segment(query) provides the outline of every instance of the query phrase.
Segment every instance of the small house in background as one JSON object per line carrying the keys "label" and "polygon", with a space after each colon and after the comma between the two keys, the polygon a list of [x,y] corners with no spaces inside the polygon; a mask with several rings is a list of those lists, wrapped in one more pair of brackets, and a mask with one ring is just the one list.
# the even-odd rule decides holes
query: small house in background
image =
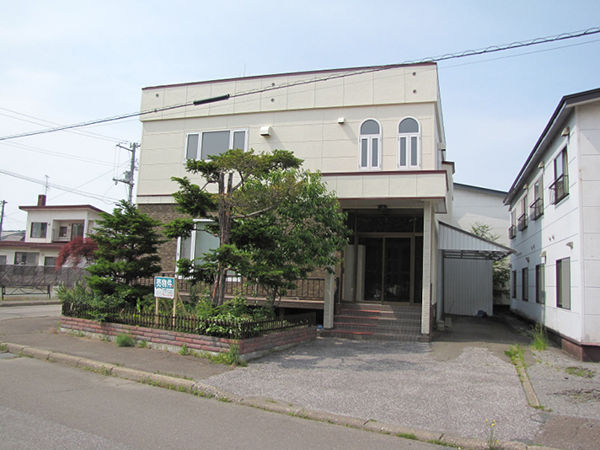
{"label": "small house in background", "polygon": [[543,325],[565,350],[583,360],[600,361],[600,88],[563,97],[506,196],[505,204],[509,206],[511,222],[509,232],[512,248],[517,251],[511,258],[511,311]]}
{"label": "small house in background", "polygon": [[60,250],[75,237],[86,237],[95,226],[97,220],[101,219],[100,213],[105,212],[91,205],[46,205],[46,195],[39,195],[37,206],[19,206],[20,209],[27,212],[27,222],[24,239],[17,241],[8,239],[0,241],[0,265],[43,266],[49,266],[54,267]]}

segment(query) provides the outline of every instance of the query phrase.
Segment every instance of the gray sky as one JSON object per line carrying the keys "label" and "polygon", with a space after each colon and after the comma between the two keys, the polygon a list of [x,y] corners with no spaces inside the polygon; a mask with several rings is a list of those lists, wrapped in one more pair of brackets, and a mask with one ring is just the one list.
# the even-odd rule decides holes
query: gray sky
{"label": "gray sky", "polygon": [[[53,124],[72,124],[139,111],[142,88],[147,86],[276,73],[399,63],[428,57],[600,27],[600,3],[596,0],[505,0],[501,1],[459,0],[285,1],[255,0],[251,2],[236,1],[128,0],[112,1],[58,0],[0,1],[0,137],[49,127]],[[455,181],[507,191],[562,96],[600,87],[600,34],[583,38],[438,63],[449,159],[456,162]],[[47,175],[51,184],[91,193],[105,200],[70,193],[54,188],[48,189],[48,204],[91,204],[110,212],[115,201],[126,197],[126,187],[111,180],[126,169],[129,152],[114,148],[119,141],[140,142],[141,126],[137,118],[117,122],[80,129],[78,133],[64,132],[0,141],[0,170],[43,181]],[[17,206],[34,204],[45,186],[0,173],[0,200],[7,200],[4,229],[24,229],[26,216]]]}

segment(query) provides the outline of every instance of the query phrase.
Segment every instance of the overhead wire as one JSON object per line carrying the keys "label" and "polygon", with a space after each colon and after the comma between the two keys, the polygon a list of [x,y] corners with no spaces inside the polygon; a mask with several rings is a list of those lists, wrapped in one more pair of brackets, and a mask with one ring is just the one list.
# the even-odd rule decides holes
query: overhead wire
{"label": "overhead wire", "polygon": [[101,201],[107,204],[114,203],[119,200],[107,197],[102,197],[95,194],[66,187],[52,183],[49,183],[45,180],[40,180],[20,174],[0,169],[0,173],[20,179],[31,182],[43,185],[47,187],[64,191],[75,194],[81,195]]}
{"label": "overhead wire", "polygon": [[[8,108],[0,107],[0,110],[10,113],[29,118],[34,120],[23,119],[10,114],[0,113],[0,116],[2,116],[21,121],[38,125],[56,125],[60,126],[60,124],[33,116],[9,109]],[[85,130],[67,130],[69,132],[83,136],[94,138],[102,140],[116,142],[128,142],[126,140],[100,134]]]}
{"label": "overhead wire", "polygon": [[[495,45],[483,48],[452,53],[394,64],[383,65],[350,71],[338,72],[322,77],[317,76],[306,80],[297,80],[293,82],[259,88],[232,94],[227,98],[234,98],[291,87],[353,76],[392,69],[405,65],[431,63],[492,53],[577,38],[588,36],[600,33],[600,28],[594,27],[585,30],[545,37],[541,37],[526,41],[519,41],[501,45]],[[68,130],[115,121],[182,108],[203,103],[210,103],[204,100],[215,100],[213,99],[205,99],[170,105],[158,108],[130,113],[68,125],[35,131],[0,137],[0,141],[49,133]]]}

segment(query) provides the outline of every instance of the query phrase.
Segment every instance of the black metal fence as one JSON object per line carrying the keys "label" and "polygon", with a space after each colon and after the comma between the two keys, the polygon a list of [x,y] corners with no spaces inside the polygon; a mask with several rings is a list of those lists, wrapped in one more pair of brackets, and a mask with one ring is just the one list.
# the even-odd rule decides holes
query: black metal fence
{"label": "black metal fence", "polygon": [[[283,297],[301,300],[324,300],[325,282],[324,278],[308,278],[296,280],[297,288],[292,290],[287,291]],[[245,277],[230,276],[226,282],[225,295],[230,296],[241,295],[248,298],[267,298],[270,293],[260,285],[249,283]],[[192,285],[190,280],[182,278],[171,272],[162,272],[156,276],[171,277],[176,277],[178,291],[181,293],[189,293],[191,289]],[[153,286],[153,279],[138,280],[141,285]]]}
{"label": "black metal fence", "polygon": [[271,320],[249,321],[243,320],[229,321],[202,319],[192,316],[145,313],[133,309],[109,308],[98,309],[84,304],[63,303],[62,312],[63,316],[94,320],[99,320],[107,322],[182,332],[193,334],[236,339],[245,339],[292,329],[315,326],[316,322],[316,313],[294,314]]}

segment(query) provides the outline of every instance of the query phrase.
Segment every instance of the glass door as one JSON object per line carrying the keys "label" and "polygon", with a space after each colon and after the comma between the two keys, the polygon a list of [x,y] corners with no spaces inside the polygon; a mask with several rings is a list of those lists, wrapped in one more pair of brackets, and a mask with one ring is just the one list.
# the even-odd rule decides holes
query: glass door
{"label": "glass door", "polygon": [[410,302],[413,297],[413,287],[411,274],[414,273],[411,252],[413,240],[409,237],[360,237],[359,244],[365,246],[364,275],[364,293],[363,300],[381,302]]}

